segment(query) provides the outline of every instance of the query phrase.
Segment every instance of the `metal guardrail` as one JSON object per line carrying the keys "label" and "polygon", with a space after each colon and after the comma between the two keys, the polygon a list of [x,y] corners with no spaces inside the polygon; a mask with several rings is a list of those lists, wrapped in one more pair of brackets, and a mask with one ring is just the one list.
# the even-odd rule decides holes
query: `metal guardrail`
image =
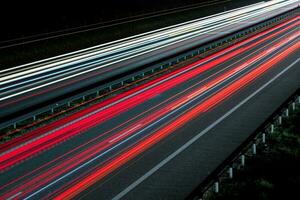
{"label": "metal guardrail", "polygon": [[239,169],[245,166],[246,155],[255,155],[257,152],[257,146],[260,144],[265,144],[267,135],[273,133],[276,126],[281,125],[284,119],[289,117],[290,113],[296,109],[296,107],[300,107],[300,88],[292,95],[273,112],[241,145],[221,164],[189,195],[186,199],[200,199],[204,200],[212,193],[218,193],[220,189],[221,182],[225,179],[233,179],[233,169]]}

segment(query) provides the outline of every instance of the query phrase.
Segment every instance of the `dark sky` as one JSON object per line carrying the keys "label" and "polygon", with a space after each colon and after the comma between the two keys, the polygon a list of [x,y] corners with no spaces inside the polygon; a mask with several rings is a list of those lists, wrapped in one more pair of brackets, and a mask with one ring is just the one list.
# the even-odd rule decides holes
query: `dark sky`
{"label": "dark sky", "polygon": [[19,35],[24,35],[50,31],[60,29],[62,29],[109,20],[158,10],[161,9],[167,9],[177,7],[177,6],[203,2],[203,0],[111,0],[105,1],[101,0],[95,1],[86,1],[80,0],[68,1],[52,1],[42,0],[34,2],[26,1],[9,1],[1,6],[1,14],[2,24],[1,39],[13,37]]}
{"label": "dark sky", "polygon": [[[209,0],[96,0],[92,1],[88,0],[75,0],[71,1],[45,0],[34,1],[28,0],[9,0],[0,2],[0,16],[1,22],[0,41],[17,38],[24,37],[41,33],[45,33],[65,29],[116,19],[145,13],[174,8],[181,6],[204,2],[212,2]],[[252,3],[260,0],[231,0],[229,4],[233,4],[236,2],[245,2]]]}

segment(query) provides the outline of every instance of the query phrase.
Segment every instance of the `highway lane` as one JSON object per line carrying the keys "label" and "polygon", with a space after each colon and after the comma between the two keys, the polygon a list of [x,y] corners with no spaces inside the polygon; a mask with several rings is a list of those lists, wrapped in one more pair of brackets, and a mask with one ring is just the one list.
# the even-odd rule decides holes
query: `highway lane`
{"label": "highway lane", "polygon": [[[65,94],[79,89],[84,85],[90,85],[115,75],[112,74],[121,72],[117,70],[126,71],[129,65],[131,67],[144,64],[149,61],[144,58],[138,60],[136,59],[127,60],[130,56],[123,54],[126,56],[126,60],[119,59],[121,58],[116,56],[117,62],[124,61],[121,63],[117,63],[113,66],[108,68],[102,68],[107,65],[111,65],[113,61],[110,59],[109,63],[104,62],[100,64],[98,62],[91,65],[83,66],[73,65],[74,69],[68,65],[66,71],[72,69],[71,74],[63,74],[61,78],[57,79],[59,77],[50,77],[50,79],[46,79],[43,76],[43,80],[32,82],[26,79],[25,80],[30,85],[14,88],[8,91],[5,91],[4,83],[1,99],[1,106],[6,108],[3,114],[5,116],[15,112],[46,101],[47,100],[58,97]],[[165,56],[169,53],[177,49],[183,51],[179,48],[195,45],[195,42],[203,41],[203,38],[214,37],[218,36],[214,29],[208,28],[210,33],[206,33],[204,29],[198,24],[197,28],[201,27],[201,33],[195,32],[188,33],[190,40],[182,39],[181,32],[177,30],[179,36],[172,37],[167,49],[164,44],[156,41],[155,45],[159,45],[159,49],[165,46],[164,51],[153,48],[147,55],[150,58],[158,58],[162,56]],[[240,16],[235,22],[232,21],[227,24],[230,24],[224,31],[232,30],[245,24],[245,21],[251,17],[250,23],[254,23],[270,15],[271,9],[268,8],[268,14],[257,13],[255,14],[249,14],[243,20]],[[283,8],[278,8],[272,13],[277,13],[284,10]],[[79,79],[75,74],[75,68],[78,68],[78,75],[81,74]],[[63,65],[51,68],[51,71],[56,68],[62,70]],[[22,95],[13,100],[9,99],[17,96],[14,95]],[[224,24],[218,25],[219,29],[224,26]],[[184,31],[193,31],[194,28],[190,29]],[[57,75],[62,72],[54,71]],[[180,45],[176,44],[181,40],[182,40]],[[69,79],[72,77],[77,77],[76,79]],[[135,56],[139,54],[134,51]],[[42,75],[38,71],[38,76]],[[172,44],[173,39],[176,43]],[[9,82],[14,81],[11,78]],[[30,76],[34,76],[33,72]],[[22,104],[18,103],[22,100]],[[244,22],[238,22],[242,20]],[[9,79],[9,76],[5,77]],[[64,80],[64,83],[60,82]],[[53,87],[52,82],[55,86]],[[35,77],[39,79],[40,77]]]}
{"label": "highway lane", "polygon": [[[213,70],[209,73],[205,74],[205,76],[201,75],[189,80],[182,84],[180,84],[171,90],[159,95],[159,97],[151,99],[147,102],[135,107],[135,109],[130,110],[123,114],[111,119],[109,123],[104,123],[89,130],[83,134],[81,134],[67,141],[63,144],[59,145],[52,149],[41,154],[34,158],[12,168],[11,171],[13,173],[5,172],[5,178],[7,182],[10,179],[15,178],[15,175],[19,173],[24,174],[26,171],[29,172],[32,170],[31,163],[38,163],[41,165],[51,159],[56,157],[64,151],[67,151],[68,149],[72,149],[83,141],[87,141],[89,137],[90,138],[94,138],[106,129],[109,130],[112,128],[112,125],[120,124],[122,120],[126,122],[129,117],[127,116],[135,116],[142,111],[152,107],[156,104],[158,100],[162,101],[167,97],[172,94],[176,94],[180,91],[184,90],[187,86],[193,83],[195,84],[204,78],[212,74]],[[252,55],[249,52],[242,54],[238,57],[231,60],[229,63],[233,63],[234,61],[241,60],[235,65],[243,63],[243,59],[240,59],[248,55]],[[134,128],[130,128],[125,131],[126,134],[131,131],[135,131],[138,127]],[[216,77],[212,77],[211,79],[207,79],[202,85],[211,81],[215,80]],[[230,65],[225,62],[220,65],[219,70],[223,67]],[[269,41],[261,44],[261,48],[267,44],[272,45]],[[223,75],[227,72],[229,73],[230,69],[224,70]],[[107,139],[105,138],[101,138],[101,142]],[[122,126],[131,124],[127,123],[123,124]],[[173,105],[178,106],[178,102]],[[183,96],[187,95],[184,92]],[[71,163],[66,164],[71,166]],[[152,119],[148,117],[147,120]],[[237,66],[231,66],[233,68]],[[168,102],[169,105],[172,102]],[[186,91],[188,94],[189,90]],[[75,151],[71,153],[76,153]],[[51,166],[53,167],[52,162]],[[121,127],[123,129],[125,128]],[[115,131],[118,132],[118,130]]]}
{"label": "highway lane", "polygon": [[[77,183],[73,186],[64,192],[57,198],[71,198],[75,196],[78,192],[82,191],[89,186],[97,181],[102,179],[106,175],[106,171],[113,167],[121,165],[132,158],[137,154],[142,152],[146,149],[151,147],[154,143],[150,143],[156,140],[160,140],[169,134],[173,134],[173,131],[180,127],[182,125],[179,123],[184,123],[190,120],[192,118],[187,118],[187,116],[183,116],[176,120],[172,123],[161,129],[156,130],[158,135],[150,136],[143,141],[138,144],[134,146],[126,152],[125,152],[118,156],[112,161],[111,161],[106,165],[104,167],[93,170],[93,173],[89,175],[81,181]],[[187,114],[191,114],[195,116],[195,112],[199,111],[204,113],[207,112],[212,104],[215,105],[216,101],[215,102],[216,98],[212,99],[208,99],[204,101],[202,105],[191,108]],[[224,90],[221,96],[221,92],[215,95],[220,97],[226,94]],[[237,81],[233,85],[240,87],[242,84]],[[299,45],[296,46],[299,48]]]}
{"label": "highway lane", "polygon": [[[91,199],[96,196],[103,199],[110,199],[122,197],[125,199],[155,199],[159,198],[168,199],[184,199],[219,165],[225,159],[254,131],[260,126],[260,124],[286,100],[286,96],[292,95],[300,86],[299,78],[300,74],[299,65],[299,61],[295,62],[299,57],[299,50],[283,62],[276,66],[277,69],[267,74],[262,78],[237,94],[209,113],[205,114],[205,118],[198,118],[192,121],[181,130],[176,131],[176,134],[160,143],[150,150],[128,163],[123,167],[115,172],[105,180],[96,184],[78,196],[77,199]],[[188,147],[178,154],[170,154],[170,152],[174,152],[187,143]],[[241,103],[244,99],[248,100],[238,108],[226,115],[228,111]],[[261,90],[258,89],[276,76],[275,80]],[[286,67],[290,68],[286,71],[284,71]],[[194,138],[195,134],[199,137]],[[281,75],[277,78],[277,74]],[[246,98],[250,96],[249,100]]]}
{"label": "highway lane", "polygon": [[[165,81],[173,77],[179,72],[177,71],[170,74],[160,78],[156,80],[132,90],[124,93],[104,102],[91,107],[77,114],[62,120],[40,129],[38,129],[32,133],[19,138],[18,139],[1,146],[0,150],[2,152],[9,147],[18,145],[18,141],[23,143],[32,136],[37,135],[48,134],[48,130],[52,130],[54,126],[56,129],[68,123],[77,118],[81,118],[88,113],[93,112],[98,109],[102,109],[110,104],[110,106],[114,105],[121,100],[124,100],[130,96],[139,94],[142,89],[144,90],[153,87],[154,83],[157,84],[161,84]],[[230,53],[230,54],[217,61],[214,61],[214,65],[222,62],[226,59],[229,59],[241,52],[237,48],[243,45],[247,44],[252,41],[255,42],[246,48],[251,48],[251,46],[259,44],[260,41],[254,41],[256,40],[264,35],[268,37],[274,34],[274,31],[277,30],[276,34],[279,34],[285,30],[295,19],[289,22],[285,25],[280,25],[274,28],[257,35],[254,37],[232,47],[226,49],[214,55],[200,61],[194,64],[196,66],[199,64],[207,62],[212,59],[222,56],[225,53]],[[187,68],[183,68],[180,73],[184,72],[191,69],[196,67],[192,66],[188,66]],[[208,65],[205,70],[213,67],[213,65]],[[204,69],[200,69],[200,73],[204,71]],[[265,36],[264,40],[268,39]],[[243,49],[244,52],[248,49]]]}

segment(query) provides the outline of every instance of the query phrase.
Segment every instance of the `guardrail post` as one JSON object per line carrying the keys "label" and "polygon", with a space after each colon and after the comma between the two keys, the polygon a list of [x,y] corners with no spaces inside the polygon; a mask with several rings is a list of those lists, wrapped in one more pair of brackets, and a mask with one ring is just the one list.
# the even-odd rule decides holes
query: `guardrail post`
{"label": "guardrail post", "polygon": [[17,128],[16,121],[13,125],[14,129],[16,129]]}
{"label": "guardrail post", "polygon": [[285,116],[288,117],[289,117],[289,111],[288,107],[285,111]]}
{"label": "guardrail post", "polygon": [[244,166],[245,166],[245,155],[243,155],[245,154],[241,155],[241,165]]}
{"label": "guardrail post", "polygon": [[231,167],[229,167],[228,172],[229,178],[232,179],[233,177],[233,168]]}
{"label": "guardrail post", "polygon": [[266,134],[264,132],[262,135],[262,143],[265,144],[266,142]]}
{"label": "guardrail post", "polygon": [[298,102],[300,105],[300,96],[298,96]]}
{"label": "guardrail post", "polygon": [[33,116],[33,121],[36,121],[36,115]]}
{"label": "guardrail post", "polygon": [[72,106],[71,105],[70,102],[67,102],[68,107]]}
{"label": "guardrail post", "polygon": [[296,107],[295,102],[293,102],[292,105],[292,110],[294,111]]}
{"label": "guardrail post", "polygon": [[214,184],[214,191],[215,193],[219,193],[219,182],[217,180]]}
{"label": "guardrail post", "polygon": [[274,124],[271,124],[271,131],[269,132],[273,133],[274,131]]}
{"label": "guardrail post", "polygon": [[253,155],[256,155],[256,143],[253,143],[252,146],[252,151]]}
{"label": "guardrail post", "polygon": [[281,114],[278,118],[278,122],[280,126],[282,123],[282,117]]}

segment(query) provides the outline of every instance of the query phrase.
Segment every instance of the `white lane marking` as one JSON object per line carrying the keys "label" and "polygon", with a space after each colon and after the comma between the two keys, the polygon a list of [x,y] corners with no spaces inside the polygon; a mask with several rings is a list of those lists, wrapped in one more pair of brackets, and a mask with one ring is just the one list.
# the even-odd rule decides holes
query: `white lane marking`
{"label": "white lane marking", "polygon": [[[188,97],[186,98],[191,99],[205,91],[208,87],[209,86],[204,85],[203,88],[192,94],[188,95]],[[231,64],[230,67],[232,66]]]}
{"label": "white lane marking", "polygon": [[20,195],[21,194],[23,193],[21,192],[19,192],[15,194],[8,198],[7,199],[7,200],[11,200]]}
{"label": "white lane marking", "polygon": [[112,200],[119,200],[145,180],[152,175],[158,170],[170,161],[175,157],[185,150],[195,142],[202,136],[219,124],[225,119],[242,106],[246,103],[257,94],[272,83],[274,81],[284,74],[287,71],[300,61],[300,58],[299,58],[291,64],[286,68],[271,79],[257,90],[242,101],[213,123],[195,136],[178,149],[163,160],[150,170],[130,185],[121,192],[115,196]]}
{"label": "white lane marking", "polygon": [[139,127],[143,125],[141,124],[139,124],[135,126],[123,133],[117,137],[116,137],[113,139],[108,142],[111,143],[120,138],[129,133],[133,131]]}
{"label": "white lane marking", "polygon": [[[64,175],[47,185],[41,188],[37,191],[25,198],[25,200],[29,199],[34,196],[46,189],[50,187],[58,182],[63,179],[74,173],[79,170],[98,159],[99,158],[125,143],[135,137],[139,135],[146,130],[154,126],[163,120],[167,118],[176,112],[187,106],[197,100],[201,97],[219,86],[220,85],[217,85],[213,87],[206,91],[202,94],[198,96],[194,99],[189,102],[185,103],[187,104],[182,105],[175,110],[172,111],[158,120],[142,129],[133,135],[123,140],[119,143],[112,147],[106,150],[97,156],[93,158],[85,163],[77,167],[71,171]],[[241,71],[229,76],[228,79],[228,80],[241,73],[243,72]]]}

